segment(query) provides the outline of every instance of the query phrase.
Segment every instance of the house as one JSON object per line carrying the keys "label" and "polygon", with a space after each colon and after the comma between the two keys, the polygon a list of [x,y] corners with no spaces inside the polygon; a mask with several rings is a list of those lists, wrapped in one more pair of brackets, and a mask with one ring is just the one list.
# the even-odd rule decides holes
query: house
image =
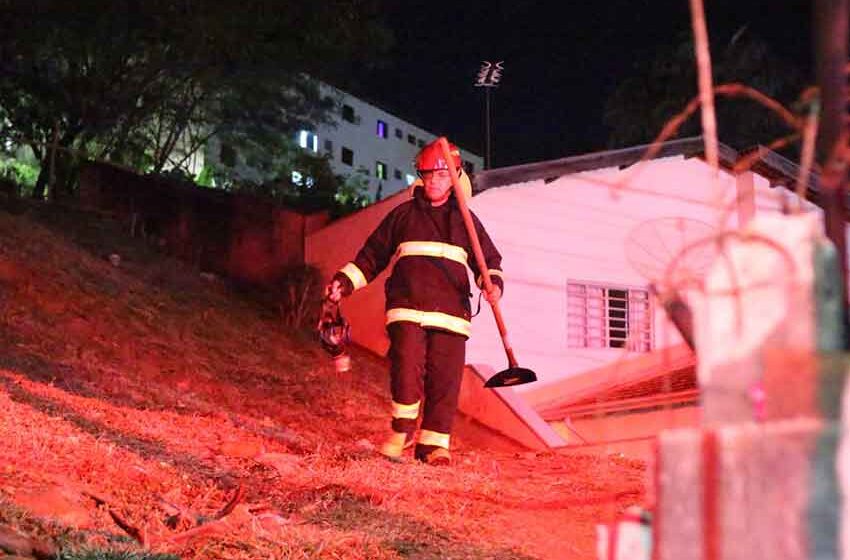
{"label": "house", "polygon": [[[471,208],[480,217],[503,256],[506,287],[501,308],[518,362],[538,373],[537,383],[485,391],[480,380],[506,367],[505,353],[491,312],[486,302],[473,322],[473,335],[467,346],[467,371],[460,409],[532,447],[554,447],[610,440],[650,438],[660,427],[698,422],[698,394],[694,372],[695,359],[649,286],[672,279],[681,282],[698,280],[712,262],[711,245],[698,242],[722,229],[737,228],[759,213],[780,212],[797,204],[792,190],[798,171],[794,164],[771,151],[758,152],[747,170],[737,171],[734,166],[747,155],[721,145],[721,169],[716,172],[704,161],[701,137],[666,142],[652,158],[644,161],[647,145],[475,173]],[[367,235],[390,209],[404,201],[407,194],[401,193],[313,233],[306,241],[305,257],[328,277],[353,256]],[[382,355],[389,345],[383,328],[383,280],[387,272],[343,304],[356,342]]]}

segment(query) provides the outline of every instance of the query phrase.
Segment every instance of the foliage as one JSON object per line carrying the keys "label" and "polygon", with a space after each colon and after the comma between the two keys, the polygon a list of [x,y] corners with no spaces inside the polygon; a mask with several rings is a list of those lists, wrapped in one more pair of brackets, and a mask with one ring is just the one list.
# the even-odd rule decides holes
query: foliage
{"label": "foliage", "polygon": [[169,168],[185,168],[189,155],[217,134],[239,146],[267,147],[266,153],[274,153],[277,139],[290,136],[297,129],[325,119],[331,103],[320,99],[314,77],[328,77],[341,65],[367,61],[387,43],[387,33],[374,22],[374,0],[341,0],[337,2],[297,2],[278,10],[262,0],[240,1],[236,18],[232,3],[113,0],[34,0],[30,2],[4,2],[0,15],[0,70],[5,78],[0,85],[0,138],[30,146],[42,164],[35,195],[43,194],[48,172],[49,145],[58,145],[56,168],[60,191],[71,189],[75,168],[82,158],[107,159],[157,173]]}
{"label": "foliage", "polygon": [[340,185],[340,179],[333,174],[327,157],[315,155],[299,148],[290,142],[281,144],[282,148],[271,158],[262,159],[254,152],[244,150],[234,154],[234,160],[209,163],[209,181],[217,187],[236,192],[245,192],[277,201],[287,206],[307,211],[329,208],[335,205],[334,196]]}
{"label": "foliage", "polygon": [[13,158],[0,158],[0,178],[8,179],[23,187],[26,192],[29,192],[35,185],[39,172],[39,168],[37,165]]}
{"label": "foliage", "polygon": [[319,315],[319,309],[323,288],[320,271],[315,266],[306,265],[290,267],[284,271],[280,280],[277,285],[278,305],[281,319],[284,325],[296,329],[313,328]]}
{"label": "foliage", "polygon": [[213,152],[218,148],[219,156],[215,162],[212,157],[198,179],[205,185],[237,192],[244,192],[278,201],[290,207],[306,211],[329,209],[334,217],[343,216],[366,206],[372,202],[368,194],[369,183],[362,170],[347,176],[333,174],[328,155],[317,155],[296,145],[292,140],[280,141],[278,152],[271,158],[265,158],[252,149],[233,151],[214,143]]}
{"label": "foliage", "polygon": [[[611,129],[609,144],[612,148],[647,143],[655,137],[667,121],[683,109],[687,103],[697,95],[697,82],[693,43],[690,33],[679,33],[676,42],[639,58],[632,75],[621,81],[617,89],[606,104],[605,122]],[[764,42],[742,30],[735,34],[726,44],[712,44],[713,79],[715,84],[738,82],[754,88],[769,96],[784,102],[795,99],[802,89],[803,81],[801,71],[788,62],[775,57]],[[765,144],[790,132],[778,118],[767,110],[751,101],[717,97],[716,102],[719,136],[722,141],[737,149],[746,148],[756,144]],[[699,118],[692,118],[680,129],[679,136],[699,135],[701,130]]]}
{"label": "foliage", "polygon": [[337,217],[351,213],[365,207],[372,202],[368,194],[368,179],[361,173],[355,173],[350,175],[337,177],[341,182],[334,197],[335,201],[334,216]]}
{"label": "foliage", "polygon": [[156,173],[152,173],[153,175],[157,175],[164,178],[181,182],[191,183],[194,182],[194,177],[187,171],[181,168],[175,167]]}
{"label": "foliage", "polygon": [[207,187],[214,187],[214,171],[211,165],[205,165],[199,174],[195,179],[195,183],[200,186]]}

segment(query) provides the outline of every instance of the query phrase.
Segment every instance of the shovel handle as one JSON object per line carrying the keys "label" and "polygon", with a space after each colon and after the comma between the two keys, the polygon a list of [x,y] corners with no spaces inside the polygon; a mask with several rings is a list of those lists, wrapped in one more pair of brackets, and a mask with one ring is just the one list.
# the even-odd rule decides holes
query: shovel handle
{"label": "shovel handle", "polygon": [[[461,212],[465,227],[469,237],[478,268],[481,273],[485,290],[488,293],[492,291],[493,285],[471,214],[468,208],[462,187],[456,173],[450,173],[451,180],[458,206]],[[517,362],[508,339],[508,335],[498,303],[489,301],[492,309],[510,368],[517,367]],[[452,161],[448,142],[445,137],[441,137],[437,140],[447,164]]]}

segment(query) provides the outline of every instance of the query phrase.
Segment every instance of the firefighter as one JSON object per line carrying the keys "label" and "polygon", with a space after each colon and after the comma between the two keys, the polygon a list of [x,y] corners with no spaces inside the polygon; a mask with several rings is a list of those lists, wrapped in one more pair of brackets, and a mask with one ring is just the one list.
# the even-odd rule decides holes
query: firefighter
{"label": "firefighter", "polygon": [[[427,464],[444,465],[451,463],[450,440],[465,360],[465,342],[470,335],[471,295],[467,267],[471,269],[479,287],[484,286],[453,190],[450,173],[456,173],[465,187],[467,198],[471,193],[469,178],[463,172],[459,149],[450,143],[451,162],[446,162],[438,142],[432,142],[420,151],[415,161],[419,179],[411,187],[411,198],[393,209],[370,235],[354,259],[339,270],[326,288],[327,297],[336,301],[367,285],[396,257],[392,272],[385,285],[386,307],[386,326],[390,341],[389,349],[392,405],[391,433],[379,452],[390,459],[399,459],[405,449],[415,444],[414,457]],[[479,220],[472,215],[494,289],[484,295],[491,303],[499,300],[503,287],[501,257]],[[421,410],[422,415],[418,437],[414,438]]]}

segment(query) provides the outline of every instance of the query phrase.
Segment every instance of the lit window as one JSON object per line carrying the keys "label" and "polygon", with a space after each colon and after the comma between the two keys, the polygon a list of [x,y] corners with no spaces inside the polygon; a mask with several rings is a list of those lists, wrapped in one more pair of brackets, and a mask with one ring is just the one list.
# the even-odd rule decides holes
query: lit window
{"label": "lit window", "polygon": [[342,107],[342,119],[348,122],[355,123],[355,115],[354,108],[349,105],[345,104]]}
{"label": "lit window", "polygon": [[416,178],[414,175],[410,174],[406,174],[405,176],[405,180],[408,185],[412,184],[415,180]]}
{"label": "lit window", "polygon": [[311,150],[314,152],[318,152],[318,136],[314,133],[305,130],[301,130],[298,134],[297,139],[299,146],[303,148]]}
{"label": "lit window", "polygon": [[341,161],[347,165],[352,166],[354,161],[354,152],[350,149],[346,147],[342,147],[341,154]]}
{"label": "lit window", "polygon": [[376,168],[375,172],[378,179],[386,180],[388,177],[387,166],[385,163],[378,161],[376,164]]}
{"label": "lit window", "polygon": [[376,131],[377,136],[381,138],[387,138],[388,132],[388,128],[386,122],[381,120],[377,120],[377,124]]}
{"label": "lit window", "polygon": [[647,352],[652,349],[652,313],[649,294],[647,290],[568,282],[567,287],[567,318],[568,348],[625,348],[632,351]]}

